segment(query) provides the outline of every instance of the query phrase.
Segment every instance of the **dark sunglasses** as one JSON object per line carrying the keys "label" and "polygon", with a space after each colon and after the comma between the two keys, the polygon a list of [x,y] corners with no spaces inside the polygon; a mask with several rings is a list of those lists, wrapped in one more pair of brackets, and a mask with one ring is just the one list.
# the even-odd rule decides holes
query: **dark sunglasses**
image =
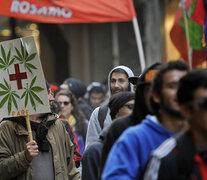
{"label": "dark sunglasses", "polygon": [[62,101],[64,102],[59,101],[59,103],[58,101],[59,105],[64,104],[66,106],[72,102],[66,101]]}
{"label": "dark sunglasses", "polygon": [[133,110],[134,106],[134,104],[125,104],[124,106],[131,110]]}
{"label": "dark sunglasses", "polygon": [[187,104],[191,106],[191,107],[196,104],[197,104],[202,111],[207,111],[207,97],[203,97],[205,98],[201,98],[195,101],[192,101],[188,103]]}

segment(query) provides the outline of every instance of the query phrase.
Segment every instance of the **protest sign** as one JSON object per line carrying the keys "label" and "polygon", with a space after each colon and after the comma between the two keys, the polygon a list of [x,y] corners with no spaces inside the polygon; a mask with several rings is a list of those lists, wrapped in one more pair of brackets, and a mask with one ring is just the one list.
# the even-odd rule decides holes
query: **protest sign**
{"label": "protest sign", "polygon": [[48,99],[48,95],[44,75],[42,69],[41,63],[38,54],[34,39],[33,37],[25,37],[18,39],[0,42],[0,117],[10,117],[23,116],[35,114],[44,113],[50,112],[50,108]]}

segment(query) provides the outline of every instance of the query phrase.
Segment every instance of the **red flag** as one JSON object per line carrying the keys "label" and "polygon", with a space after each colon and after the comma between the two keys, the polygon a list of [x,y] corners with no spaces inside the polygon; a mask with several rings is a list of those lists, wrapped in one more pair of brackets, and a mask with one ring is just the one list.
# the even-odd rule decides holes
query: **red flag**
{"label": "red flag", "polygon": [[131,21],[136,15],[133,3],[133,0],[0,0],[1,4],[0,9],[0,14],[6,16],[28,20],[39,22],[48,23],[91,23],[110,22],[127,21]]}
{"label": "red flag", "polygon": [[197,0],[196,3],[194,11],[191,17],[191,20],[197,22],[197,23],[202,25],[205,24],[205,13],[203,0]]}
{"label": "red flag", "polygon": [[[207,56],[205,52],[205,50],[203,46],[203,26],[205,22],[205,12],[203,4],[203,0],[186,0],[185,2],[185,6],[188,16],[188,22],[190,41],[190,45],[192,48],[192,66],[194,67],[207,60]],[[180,53],[183,59],[187,62],[188,62],[188,54],[186,38],[185,33],[185,28],[181,7],[179,7],[177,11],[174,24],[171,30],[170,35],[172,41],[177,49]]]}

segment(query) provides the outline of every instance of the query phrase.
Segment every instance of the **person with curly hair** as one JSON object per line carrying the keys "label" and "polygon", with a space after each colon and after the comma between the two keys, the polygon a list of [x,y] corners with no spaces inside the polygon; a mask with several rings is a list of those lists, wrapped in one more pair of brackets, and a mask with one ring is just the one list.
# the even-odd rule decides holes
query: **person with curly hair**
{"label": "person with curly hair", "polygon": [[77,103],[77,101],[75,97],[71,91],[67,90],[61,90],[56,94],[55,98],[55,102],[56,100],[59,104],[61,109],[59,114],[61,118],[65,119],[71,126],[77,137],[78,143],[80,148],[80,152],[82,156],[85,148],[85,139],[87,127],[87,121],[83,113],[80,109]]}

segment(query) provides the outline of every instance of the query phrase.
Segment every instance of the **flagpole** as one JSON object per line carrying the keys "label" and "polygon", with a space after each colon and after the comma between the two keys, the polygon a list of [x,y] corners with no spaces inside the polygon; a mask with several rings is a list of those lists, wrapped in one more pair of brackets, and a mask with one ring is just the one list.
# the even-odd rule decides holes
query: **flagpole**
{"label": "flagpole", "polygon": [[132,20],[135,33],[135,36],[137,44],[138,52],[140,61],[141,71],[143,72],[145,68],[145,59],[143,49],[141,38],[139,28],[138,21],[136,17],[134,17],[133,20]]}
{"label": "flagpole", "polygon": [[112,22],[112,46],[113,60],[113,64],[115,68],[116,66],[120,65],[120,58],[119,49],[119,45],[118,30],[118,25],[115,21],[113,24]]}
{"label": "flagpole", "polygon": [[186,36],[187,46],[188,56],[188,60],[190,68],[191,70],[192,68],[192,49],[190,45],[189,30],[188,24],[187,17],[185,9],[185,5],[183,0],[181,0],[181,6],[184,18],[185,30]]}

